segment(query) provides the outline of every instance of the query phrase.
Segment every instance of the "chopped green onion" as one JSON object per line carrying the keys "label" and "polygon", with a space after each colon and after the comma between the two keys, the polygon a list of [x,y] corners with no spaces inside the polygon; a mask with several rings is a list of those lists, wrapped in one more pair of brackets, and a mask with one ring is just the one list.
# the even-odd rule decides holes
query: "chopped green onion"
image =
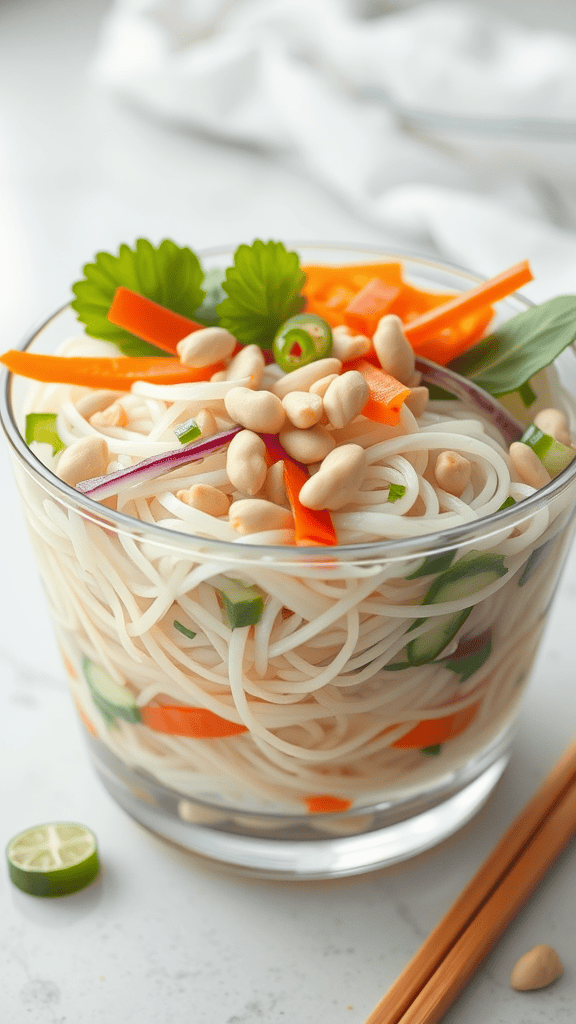
{"label": "chopped green onion", "polygon": [[57,433],[56,424],[57,417],[56,413],[31,413],[26,416],[25,437],[26,442],[29,446],[33,441],[51,444],[54,456],[66,447],[66,446]]}
{"label": "chopped green onion", "polygon": [[498,511],[501,511],[516,504],[516,501],[510,496],[508,496],[498,509]]}
{"label": "chopped green onion", "polygon": [[403,497],[406,491],[405,485],[391,484],[389,490],[387,501],[392,503],[398,500]]}
{"label": "chopped green onion", "polygon": [[571,463],[576,453],[572,448],[564,445],[551,436],[543,432],[532,423],[525,431],[520,440],[534,451],[552,478],[556,476]]}
{"label": "chopped green onion", "polygon": [[194,639],[196,637],[196,633],[190,630],[177,620],[173,620],[173,626],[185,636],[190,639]]}
{"label": "chopped green onion", "polygon": [[424,756],[438,756],[441,752],[442,744],[435,744],[421,749],[420,753]]}
{"label": "chopped green onion", "polygon": [[174,427],[174,432],[180,441],[181,444],[185,444],[201,436],[201,429],[193,418],[191,418]]}
{"label": "chopped green onion", "polygon": [[222,577],[215,577],[213,581],[216,588],[222,599],[224,609],[232,629],[257,624],[261,618],[264,606],[264,596],[257,586],[245,583],[241,580]]}

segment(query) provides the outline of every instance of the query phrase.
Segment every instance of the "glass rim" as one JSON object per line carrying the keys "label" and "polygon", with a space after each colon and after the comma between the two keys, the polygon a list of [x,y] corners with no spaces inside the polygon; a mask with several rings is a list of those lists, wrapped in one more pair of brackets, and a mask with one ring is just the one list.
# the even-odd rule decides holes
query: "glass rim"
{"label": "glass rim", "polygon": [[[148,523],[108,507],[65,483],[45,466],[27,445],[17,425],[11,399],[11,393],[14,374],[4,369],[4,380],[0,392],[0,422],[15,453],[35,477],[41,478],[51,491],[59,492],[65,504],[75,506],[91,519],[107,520],[119,533],[142,536],[171,548],[197,549],[200,542],[205,553],[218,553],[230,561],[271,560],[275,554],[278,564],[323,561],[337,557],[348,562],[365,562],[380,559],[392,560],[423,555],[428,549],[435,552],[461,545],[481,532],[488,536],[494,529],[504,528],[521,514],[522,518],[527,518],[568,486],[576,474],[576,460],[542,488],[520,502],[484,517],[448,529],[410,537],[322,547],[254,544],[223,540],[178,531],[155,524]],[[486,279],[450,262],[435,260],[403,249],[332,242],[316,242],[308,240],[285,242],[288,247],[301,250],[339,251],[395,259],[467,278],[474,285]],[[71,307],[69,299],[51,313],[40,318],[26,333],[17,346],[19,350],[26,350],[43,330]],[[230,256],[234,249],[234,245],[198,249],[198,257]],[[534,304],[527,298],[516,292],[501,301],[514,300],[526,309]]]}

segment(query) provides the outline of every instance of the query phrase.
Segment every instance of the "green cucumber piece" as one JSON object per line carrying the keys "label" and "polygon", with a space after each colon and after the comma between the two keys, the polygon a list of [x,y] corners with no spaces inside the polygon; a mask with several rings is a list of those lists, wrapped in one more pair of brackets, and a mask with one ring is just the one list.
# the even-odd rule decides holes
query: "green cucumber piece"
{"label": "green cucumber piece", "polygon": [[557,475],[571,463],[576,453],[573,449],[564,445],[551,436],[543,432],[532,423],[526,430],[520,440],[534,451],[552,478]]}
{"label": "green cucumber piece", "polygon": [[[440,604],[471,596],[493,583],[506,574],[508,570],[504,563],[504,556],[490,552],[486,553],[474,551],[470,551],[434,580],[422,601],[423,605]],[[430,620],[430,628],[406,645],[406,655],[409,662],[414,665],[421,665],[434,660],[455,636],[472,610],[473,606],[454,613],[449,613]],[[409,632],[422,624],[427,620],[418,619],[411,626]]]}
{"label": "green cucumber piece", "polygon": [[214,584],[221,597],[223,605],[231,629],[257,624],[261,619],[264,607],[264,594],[254,585],[248,584],[238,579],[219,577],[217,583],[215,577]]}
{"label": "green cucumber piece", "polygon": [[489,629],[482,634],[475,637],[469,637],[460,643],[456,651],[444,663],[449,670],[460,676],[459,682],[463,683],[482,667],[489,657],[492,651],[492,637],[491,630]]}
{"label": "green cucumber piece", "polygon": [[535,571],[556,539],[556,536],[548,540],[538,548],[534,549],[528,558],[525,564],[521,575],[518,581],[518,586],[524,586]]}
{"label": "green cucumber piece", "polygon": [[25,439],[28,446],[33,442],[47,443],[51,445],[54,455],[63,450],[66,446],[58,434],[56,426],[57,417],[56,413],[31,413],[26,416],[25,431]]}
{"label": "green cucumber piece", "polygon": [[444,571],[450,567],[454,557],[455,549],[454,549],[434,555],[426,556],[418,568],[404,578],[411,580],[430,575],[434,575]]}
{"label": "green cucumber piece", "polygon": [[186,444],[195,439],[201,436],[201,430],[195,419],[189,417],[189,419],[175,426],[174,431],[181,444]]}
{"label": "green cucumber piece", "polygon": [[111,676],[106,669],[85,657],[82,662],[82,670],[87,683],[94,703],[108,724],[112,724],[119,718],[132,723],[141,722],[141,715],[139,707],[130,691],[116,682]]}

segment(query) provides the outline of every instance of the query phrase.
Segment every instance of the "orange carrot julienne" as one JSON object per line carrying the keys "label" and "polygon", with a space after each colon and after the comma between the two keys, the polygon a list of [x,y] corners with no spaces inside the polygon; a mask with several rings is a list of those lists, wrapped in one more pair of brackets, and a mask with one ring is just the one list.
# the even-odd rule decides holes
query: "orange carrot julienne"
{"label": "orange carrot julienne", "polygon": [[392,747],[402,749],[420,749],[441,744],[459,735],[470,725],[477,713],[481,702],[476,702],[461,710],[440,718],[425,720],[421,721],[403,736],[393,743]]}
{"label": "orange carrot julienne", "polygon": [[97,731],[95,727],[83,710],[81,706],[77,700],[74,700],[75,705],[79,716],[83,724],[86,729],[92,736],[97,737]]}
{"label": "orange carrot julienne", "polygon": [[190,334],[204,326],[181,315],[139,294],[120,285],[116,291],[108,313],[110,322],[136,336],[168,352],[175,354],[177,343]]}
{"label": "orange carrot julienne", "polygon": [[375,276],[353,297],[344,310],[343,317],[345,325],[357,332],[371,338],[375,332],[380,319],[387,313],[400,292],[400,287],[393,285],[387,284]]}
{"label": "orange carrot julienne", "polygon": [[209,380],[213,373],[222,369],[224,365],[221,361],[208,367],[192,368],[184,365],[178,359],[163,357],[72,357],[49,355],[11,350],[0,356],[0,362],[15,374],[43,382],[67,384],[122,391],[128,391],[132,383],[142,381],[158,384],[192,383]]}
{"label": "orange carrot julienne", "polygon": [[318,795],[313,795],[303,798],[309,813],[318,813],[341,812],[346,810],[350,807],[352,802],[348,799],[335,797],[327,794],[322,794]]}
{"label": "orange carrot julienne", "polygon": [[247,731],[247,727],[223,718],[208,709],[198,707],[167,705],[149,705],[141,708],[141,717],[142,723],[154,731],[170,735],[175,735],[198,739],[212,739],[229,737],[241,734]]}
{"label": "orange carrot julienne", "polygon": [[405,332],[409,341],[416,347],[418,342],[443,328],[448,327],[483,308],[511,294],[523,285],[533,279],[529,261],[524,260],[491,279],[470,290],[458,295],[444,304],[429,311],[405,325]]}
{"label": "orange carrot julienne", "polygon": [[310,476],[305,469],[287,457],[284,460],[284,478],[287,494],[294,517],[295,527],[295,540],[297,545],[304,546],[336,546],[338,542],[335,529],[329,512],[325,510],[311,510],[302,505],[299,496],[301,488]]}
{"label": "orange carrot julienne", "polygon": [[370,388],[370,396],[362,411],[362,415],[372,420],[394,426],[398,424],[400,419],[400,411],[403,403],[410,393],[410,389],[386,372],[365,359],[361,358],[346,363],[346,369],[351,370],[358,370],[364,377]]}

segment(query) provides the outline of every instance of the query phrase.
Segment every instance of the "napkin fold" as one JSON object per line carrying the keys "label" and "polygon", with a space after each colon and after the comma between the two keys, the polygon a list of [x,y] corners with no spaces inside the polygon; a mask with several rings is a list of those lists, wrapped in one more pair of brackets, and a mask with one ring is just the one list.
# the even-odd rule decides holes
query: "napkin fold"
{"label": "napkin fold", "polygon": [[440,255],[484,274],[495,272],[516,259],[531,257],[537,274],[539,298],[576,288],[576,242],[572,206],[576,149],[576,38],[556,32],[529,29],[480,4],[438,0],[392,14],[364,17],[346,0],[116,0],[105,22],[92,72],[100,84],[163,119],[237,143],[257,146],[301,168],[335,192],[362,215],[404,237],[413,248],[424,238],[434,243]]}

